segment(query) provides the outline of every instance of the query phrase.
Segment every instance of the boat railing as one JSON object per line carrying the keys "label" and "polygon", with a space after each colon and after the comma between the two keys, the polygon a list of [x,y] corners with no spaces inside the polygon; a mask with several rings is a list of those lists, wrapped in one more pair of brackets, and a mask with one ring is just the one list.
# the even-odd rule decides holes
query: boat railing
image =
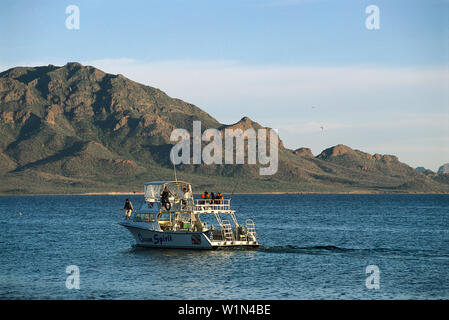
{"label": "boat railing", "polygon": [[229,220],[222,220],[222,231],[223,239],[226,241],[233,241],[234,239],[232,228]]}
{"label": "boat railing", "polygon": [[252,237],[255,241],[257,238],[257,234],[254,221],[251,219],[247,219],[246,222],[246,228],[248,236]]}
{"label": "boat railing", "polygon": [[194,202],[194,210],[197,211],[227,211],[231,210],[231,206],[230,205],[231,199],[195,199]]}
{"label": "boat railing", "polygon": [[[158,206],[155,208],[159,208],[161,212],[189,212],[193,210],[194,209],[194,205],[192,200],[191,199],[183,200],[185,199],[175,198],[169,198],[168,202],[168,206],[159,202],[159,200],[150,202],[146,200],[145,204],[146,203],[148,204],[148,208],[152,209],[154,206]],[[146,205],[142,206],[145,207]]]}

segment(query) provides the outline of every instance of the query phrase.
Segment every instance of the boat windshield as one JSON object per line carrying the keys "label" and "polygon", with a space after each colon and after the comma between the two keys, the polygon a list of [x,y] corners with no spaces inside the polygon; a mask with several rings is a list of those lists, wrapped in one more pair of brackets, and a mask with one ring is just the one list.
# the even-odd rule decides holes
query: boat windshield
{"label": "boat windshield", "polygon": [[146,201],[152,201],[150,200],[156,201],[160,200],[160,196],[165,187],[169,188],[168,189],[175,198],[183,198],[184,194],[183,189],[186,188],[187,192],[189,192],[191,198],[192,196],[192,191],[191,186],[189,183],[181,181],[167,181],[163,182],[152,182],[145,184],[144,189]]}
{"label": "boat windshield", "polygon": [[163,185],[162,184],[160,185],[145,185],[145,198],[150,199],[159,199],[160,197],[160,195],[163,189]]}

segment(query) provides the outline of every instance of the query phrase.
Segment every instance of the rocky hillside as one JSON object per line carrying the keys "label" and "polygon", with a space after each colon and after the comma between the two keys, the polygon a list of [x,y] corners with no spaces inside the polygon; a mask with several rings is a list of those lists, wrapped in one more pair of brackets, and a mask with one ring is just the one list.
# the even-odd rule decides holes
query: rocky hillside
{"label": "rocky hillside", "polygon": [[438,169],[438,174],[449,174],[449,163],[447,163],[443,165]]}
{"label": "rocky hillside", "polygon": [[[108,74],[90,66],[83,66],[78,63],[69,63],[64,66],[18,67],[0,73],[0,194],[13,194],[71,193],[141,191],[141,186],[145,181],[172,179],[173,173],[169,153],[174,142],[170,142],[170,135],[174,128],[183,128],[192,131],[193,120],[201,120],[202,129],[215,128],[223,131],[227,128],[263,128],[263,126],[246,117],[231,125],[222,124],[207,113],[193,105],[170,97],[160,90],[134,82],[121,75]],[[206,188],[213,190],[244,192],[267,192],[274,191],[297,192],[449,192],[448,180],[438,175],[426,175],[401,162],[394,156],[376,154],[372,155],[340,145],[325,150],[315,157],[307,147],[289,151],[281,142],[279,153],[279,170],[274,176],[260,176],[258,165],[178,165],[178,178],[191,181],[196,184],[196,192]]]}

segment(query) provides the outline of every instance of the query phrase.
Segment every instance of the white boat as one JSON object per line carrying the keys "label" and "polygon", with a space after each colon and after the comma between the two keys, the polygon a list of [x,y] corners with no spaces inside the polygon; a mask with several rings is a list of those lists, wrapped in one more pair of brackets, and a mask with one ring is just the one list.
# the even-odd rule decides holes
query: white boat
{"label": "white boat", "polygon": [[[231,199],[194,199],[190,183],[181,181],[157,181],[144,184],[144,198],[140,206],[120,224],[129,230],[134,237],[138,246],[156,248],[212,249],[232,247],[245,247],[254,248],[259,246],[254,221],[250,219],[246,220],[244,227],[239,224],[235,215],[235,211],[231,209]],[[168,202],[161,200],[161,194],[166,186],[170,192]],[[182,192],[185,187],[188,193]]]}

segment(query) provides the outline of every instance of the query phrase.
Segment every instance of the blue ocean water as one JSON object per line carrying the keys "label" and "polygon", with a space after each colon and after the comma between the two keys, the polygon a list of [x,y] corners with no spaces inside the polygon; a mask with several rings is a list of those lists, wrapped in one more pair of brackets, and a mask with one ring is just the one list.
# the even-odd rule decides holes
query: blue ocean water
{"label": "blue ocean water", "polygon": [[[126,196],[44,196],[0,197],[0,299],[449,299],[449,195],[234,195],[232,205],[242,223],[248,218],[254,218],[262,247],[254,250],[231,250],[201,251],[135,248],[132,236],[117,223],[123,218],[122,208]],[[66,268],[69,264],[79,267],[80,289],[66,289]],[[379,289],[367,289],[366,279],[372,275],[365,270],[371,264],[379,269]],[[139,196],[129,196],[135,205],[140,201]]]}

